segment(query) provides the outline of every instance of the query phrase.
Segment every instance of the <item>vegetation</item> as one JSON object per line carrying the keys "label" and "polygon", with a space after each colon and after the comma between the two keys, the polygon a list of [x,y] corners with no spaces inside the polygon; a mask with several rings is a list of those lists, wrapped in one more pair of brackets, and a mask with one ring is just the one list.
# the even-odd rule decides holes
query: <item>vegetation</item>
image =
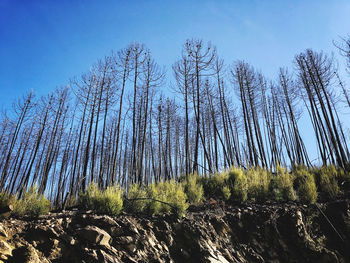
{"label": "vegetation", "polygon": [[224,172],[213,174],[215,175],[210,175],[209,177],[205,177],[201,178],[201,183],[202,181],[205,196],[208,198],[215,196],[222,199],[229,199],[231,195],[230,190],[228,185],[229,173],[225,171]]}
{"label": "vegetation", "polygon": [[164,212],[170,212],[172,211],[180,217],[181,217],[185,214],[188,207],[188,203],[186,201],[187,198],[182,185],[179,183],[177,183],[173,180],[167,181],[151,184],[147,189],[149,197],[151,198],[151,203],[150,201],[149,209],[152,214],[158,214]]}
{"label": "vegetation", "polygon": [[92,210],[98,213],[103,214],[114,215],[118,215],[122,209],[123,205],[123,190],[118,186],[109,186],[104,190],[100,190],[96,183],[90,183],[85,193],[80,193],[78,201],[79,206],[84,209],[88,210]]}
{"label": "vegetation", "polygon": [[294,179],[294,175],[288,172],[287,169],[283,168],[284,167],[277,166],[277,168],[276,175],[274,179],[274,183],[276,187],[273,188],[275,198],[279,201],[281,200],[287,201],[292,200],[292,201],[296,199],[296,195],[295,191],[293,187]]}
{"label": "vegetation", "polygon": [[0,208],[3,207],[4,207],[10,204],[10,195],[6,192],[1,192],[0,195]]}
{"label": "vegetation", "polygon": [[[302,203],[311,204],[316,202],[320,193],[325,198],[332,199],[341,193],[343,183],[348,180],[348,174],[343,170],[332,165],[309,169],[302,165],[296,165],[289,171],[279,165],[274,173],[262,168],[245,169],[233,167],[229,170],[206,177],[194,173],[182,178],[178,181],[172,180],[149,184],[147,187],[134,183],[130,185],[127,191],[118,185],[110,186],[103,190],[95,183],[89,184],[86,191],[79,194],[78,203],[79,209],[90,210],[100,214],[117,215],[124,209],[132,213],[147,213],[152,215],[162,213],[173,213],[180,217],[184,215],[190,204],[198,205],[212,198],[219,200],[229,200],[237,202],[263,202],[268,200],[283,201],[292,201],[297,200]],[[34,186],[23,193],[22,197],[18,198],[5,192],[0,192],[0,208],[11,204],[14,209],[11,213],[16,216],[38,217],[40,215],[49,213],[50,203],[43,194],[39,194],[38,188]]]}
{"label": "vegetation", "polygon": [[235,168],[231,168],[229,174],[229,183],[230,189],[232,193],[232,197],[238,201],[243,202],[247,200],[248,194],[248,186],[247,177],[245,173],[244,173],[242,169]]}
{"label": "vegetation", "polygon": [[23,193],[23,197],[21,199],[15,200],[17,199],[12,199],[12,204],[13,202],[14,209],[12,212],[13,215],[23,217],[21,216],[26,216],[34,218],[44,214],[47,214],[50,210],[51,205],[49,200],[45,198],[43,194],[39,194],[36,186],[32,186],[34,187],[29,188],[29,190]]}
{"label": "vegetation", "polygon": [[271,178],[271,173],[268,171],[261,168],[255,168],[248,170],[246,173],[248,188],[248,197],[251,199],[258,201],[263,201],[268,198],[269,190],[269,186]]}
{"label": "vegetation", "polygon": [[203,186],[200,181],[200,178],[197,173],[192,173],[194,174],[190,174],[187,176],[182,180],[182,184],[184,189],[184,191],[187,197],[187,201],[191,204],[199,204],[203,199],[204,189],[203,191]]}
{"label": "vegetation", "polygon": [[340,191],[338,183],[339,175],[338,177],[338,172],[335,166],[333,165],[329,165],[331,166],[325,166],[317,168],[315,168],[311,171],[314,173],[317,185],[320,191],[325,193],[326,194],[331,198],[332,198],[336,197],[339,193]]}
{"label": "vegetation", "polygon": [[318,196],[317,189],[314,177],[312,173],[304,166],[299,165],[299,166],[294,167],[293,172],[295,176],[294,185],[297,192],[297,194],[301,202],[305,203],[309,203],[312,204],[316,202]]}
{"label": "vegetation", "polygon": [[132,184],[129,188],[127,194],[127,199],[128,201],[126,209],[127,210],[134,213],[141,213],[145,211],[145,210],[149,205],[150,201],[148,198],[147,190],[143,189],[140,185],[136,184]]}

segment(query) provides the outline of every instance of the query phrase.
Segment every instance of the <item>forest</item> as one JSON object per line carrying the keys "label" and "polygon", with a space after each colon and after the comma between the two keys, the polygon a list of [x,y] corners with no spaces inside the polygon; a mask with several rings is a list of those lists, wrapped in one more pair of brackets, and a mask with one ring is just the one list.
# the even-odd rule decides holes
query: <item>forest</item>
{"label": "forest", "polygon": [[[143,44],[133,43],[98,60],[85,74],[71,79],[69,83],[44,96],[37,97],[32,90],[14,102],[12,109],[0,112],[0,190],[20,197],[31,187],[36,185],[40,194],[44,194],[56,205],[85,191],[90,183],[94,182],[101,190],[117,184],[125,188],[134,183],[142,186],[173,179],[177,180],[183,176],[193,173],[206,177],[234,167],[245,169],[257,167],[275,172],[281,167],[292,167],[300,165],[308,167],[333,165],[346,171],[350,169],[348,144],[350,135],[346,120],[350,107],[349,88],[339,70],[341,64],[350,75],[350,39],[344,38],[334,43],[336,54],[340,53],[341,60],[337,61],[334,56],[308,49],[294,56],[293,69],[280,68],[277,79],[269,79],[245,61],[235,61],[231,57],[228,64],[218,54],[215,46],[198,39],[189,39],[184,43],[177,59],[167,73],[152,57],[151,51]],[[301,129],[301,118],[309,122],[317,149],[317,160],[312,160],[305,143],[306,138]]]}

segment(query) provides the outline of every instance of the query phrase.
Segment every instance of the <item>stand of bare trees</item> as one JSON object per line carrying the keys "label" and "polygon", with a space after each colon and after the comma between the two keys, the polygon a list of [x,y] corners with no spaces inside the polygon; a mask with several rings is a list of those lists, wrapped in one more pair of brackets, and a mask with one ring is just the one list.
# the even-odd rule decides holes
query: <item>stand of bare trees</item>
{"label": "stand of bare trees", "polygon": [[[188,40],[182,48],[180,59],[173,64],[172,69],[175,81],[171,93],[166,87],[165,72],[154,60],[145,45],[135,43],[98,61],[88,72],[71,80],[69,84],[37,99],[32,91],[16,102],[9,113],[3,112],[0,117],[0,189],[21,195],[25,189],[36,184],[41,193],[46,193],[56,205],[86,189],[89,182],[97,182],[101,189],[116,183],[126,186],[130,183],[147,184],[151,182],[174,178],[194,172],[208,175],[232,166],[249,167],[262,167],[273,170],[280,164],[287,166],[302,164],[308,166],[333,164],[349,170],[349,150],[348,145],[349,133],[344,126],[339,109],[349,109],[348,87],[340,77],[333,58],[322,53],[308,50],[295,56],[296,73],[291,73],[286,69],[281,69],[276,80],[268,80],[245,61],[238,61],[228,67],[218,55],[215,47],[200,40]],[[310,121],[317,144],[319,161],[311,162],[305,145],[300,122],[302,116]],[[339,47],[350,71],[350,40],[344,40]]]}

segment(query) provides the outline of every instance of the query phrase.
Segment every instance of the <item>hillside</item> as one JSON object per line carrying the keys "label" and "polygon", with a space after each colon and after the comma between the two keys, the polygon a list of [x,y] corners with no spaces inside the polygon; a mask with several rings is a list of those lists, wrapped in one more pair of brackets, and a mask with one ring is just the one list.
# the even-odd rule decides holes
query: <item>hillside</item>
{"label": "hillside", "polygon": [[3,220],[0,224],[0,251],[3,262],[197,262],[349,262],[350,232],[350,201],[348,195],[338,200],[312,205],[302,205],[295,202],[235,205],[213,200],[200,206],[191,206],[185,217],[179,219],[169,213],[155,216],[137,216],[124,213],[114,217],[94,214],[90,211],[81,211],[75,210],[52,213],[35,220],[29,220],[11,218]]}

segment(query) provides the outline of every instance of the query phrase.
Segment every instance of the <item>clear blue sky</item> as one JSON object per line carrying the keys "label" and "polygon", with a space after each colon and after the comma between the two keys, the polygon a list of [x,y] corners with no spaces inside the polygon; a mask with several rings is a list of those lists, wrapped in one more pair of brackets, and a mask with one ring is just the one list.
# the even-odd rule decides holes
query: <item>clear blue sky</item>
{"label": "clear blue sky", "polygon": [[[58,86],[66,84],[69,79],[87,71],[96,60],[108,54],[112,49],[117,50],[126,46],[133,41],[143,42],[148,46],[157,62],[167,68],[168,76],[172,76],[171,65],[179,56],[183,44],[187,38],[200,38],[217,46],[219,53],[229,65],[237,59],[243,59],[252,64],[269,77],[274,78],[280,66],[291,66],[294,55],[308,48],[330,52],[335,50],[331,41],[350,34],[350,0],[325,1],[321,0],[288,0],[283,1],[263,0],[250,1],[246,0],[200,0],[196,1],[184,0],[171,1],[163,0],[154,1],[136,0],[113,1],[73,0],[0,0],[0,110],[10,108],[12,102],[27,91],[33,89],[37,95],[44,95]],[[316,154],[314,141],[306,140],[307,147]],[[304,137],[313,138],[313,134],[309,137],[306,131]],[[312,129],[304,128],[311,133]]]}
{"label": "clear blue sky", "polygon": [[188,0],[168,1],[164,0],[154,1],[132,1],[52,0],[0,0],[0,108],[8,108],[13,100],[19,97],[26,91],[33,89],[37,95],[44,95],[58,86],[66,84],[71,77],[79,75],[87,70],[98,59],[109,53],[112,49],[117,50],[124,47],[133,41],[143,42],[148,46],[157,62],[165,66],[170,73],[172,63],[179,57],[182,45],[187,38],[201,38],[216,45],[219,53],[228,64],[238,59],[244,59],[252,64],[268,76],[273,77],[280,66],[290,66],[295,54],[307,48],[329,51],[334,50],[332,40],[350,33],[350,0],[336,1],[312,1],[292,0],[288,1],[208,0],[192,1]]}

